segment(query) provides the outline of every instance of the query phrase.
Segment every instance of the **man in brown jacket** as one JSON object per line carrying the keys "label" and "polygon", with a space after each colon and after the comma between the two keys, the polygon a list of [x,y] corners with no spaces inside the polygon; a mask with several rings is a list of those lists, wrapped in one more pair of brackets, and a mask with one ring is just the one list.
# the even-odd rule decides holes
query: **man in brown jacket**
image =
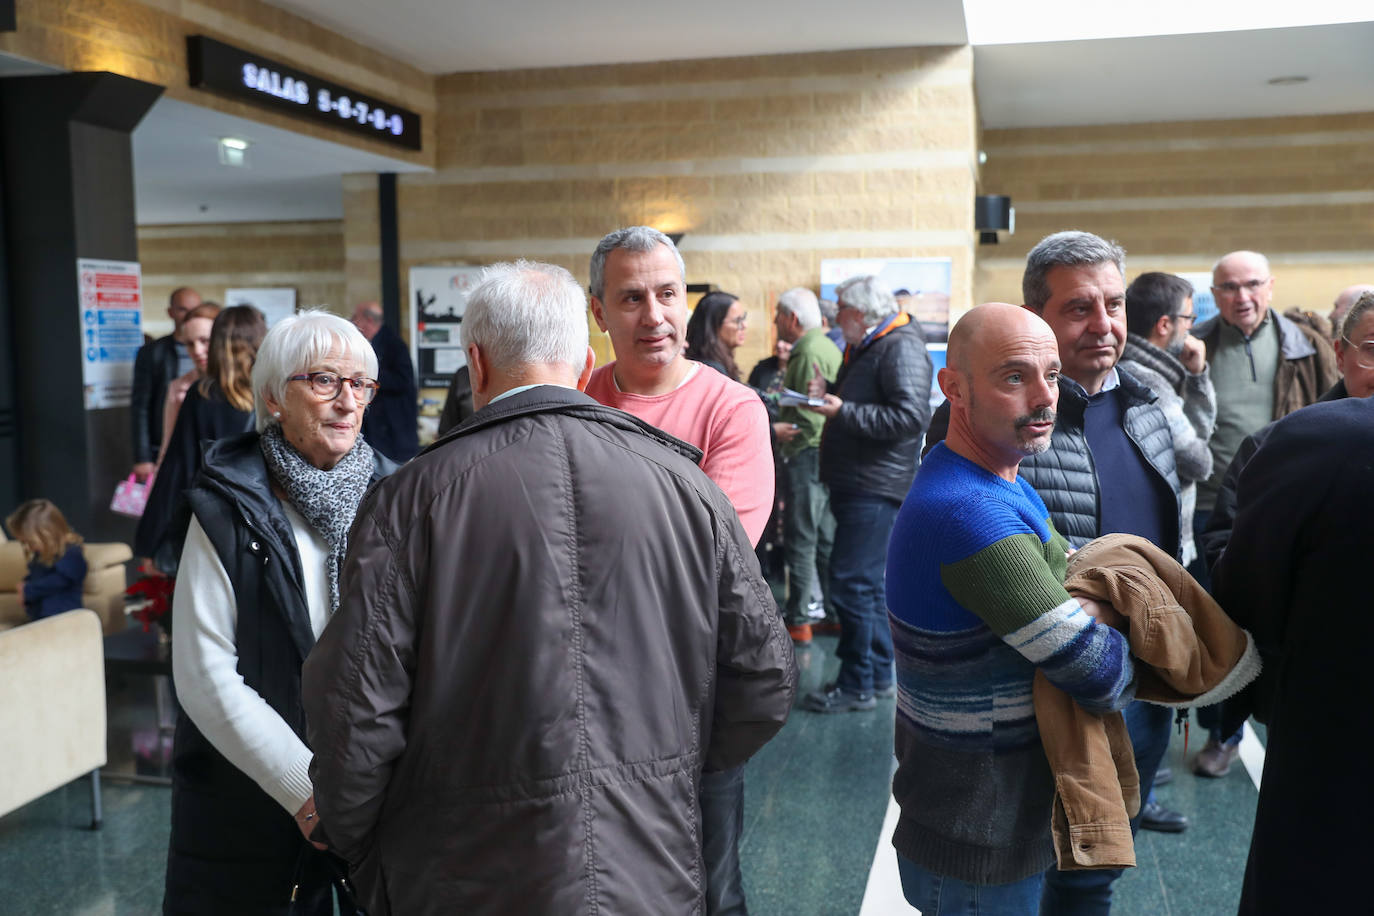
{"label": "man in brown jacket", "polygon": [[311,770],[323,841],[348,860],[368,913],[700,913],[704,902],[697,785],[701,771],[739,766],[780,728],[791,706],[797,680],[793,649],[731,502],[695,464],[696,449],[581,394],[592,367],[582,290],[562,268],[522,263],[494,268],[471,296],[463,327],[477,413],[461,429],[434,444],[368,496],[359,512],[342,575],[341,606],[306,664],[303,687],[314,759]]}

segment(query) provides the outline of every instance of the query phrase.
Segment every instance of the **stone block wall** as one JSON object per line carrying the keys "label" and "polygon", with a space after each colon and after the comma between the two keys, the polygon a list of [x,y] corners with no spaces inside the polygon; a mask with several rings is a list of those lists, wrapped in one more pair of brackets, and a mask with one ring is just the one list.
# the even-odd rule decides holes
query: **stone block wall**
{"label": "stone block wall", "polygon": [[158,337],[170,332],[172,327],[165,310],[172,290],[186,285],[195,288],[203,298],[224,304],[226,289],[248,287],[295,287],[299,307],[324,307],[350,317],[354,303],[346,298],[344,264],[343,226],[340,220],[321,221],[143,226],[138,229],[139,256],[142,268],[145,331]]}
{"label": "stone block wall", "polygon": [[[456,74],[438,80],[438,162],[434,174],[401,176],[398,186],[403,285],[412,264],[481,264],[524,256],[561,264],[586,283],[590,253],[602,234],[624,225],[643,224],[686,235],[681,245],[690,282],[709,282],[742,297],[750,312],[750,335],[737,360],[746,371],[771,348],[773,301],[787,287],[817,284],[821,258],[947,256],[953,260],[952,302],[957,310],[971,304],[973,264],[972,202],[977,175],[971,52],[966,47],[897,49]],[[349,301],[377,296],[376,177],[345,178],[345,234]],[[593,343],[603,361],[610,357],[609,342],[593,330]]]}
{"label": "stone block wall", "polygon": [[1274,304],[1282,309],[1296,304],[1325,313],[1342,287],[1374,278],[1374,111],[1347,115],[985,131],[982,141],[988,156],[982,175],[985,193],[1011,194],[1016,211],[1016,234],[997,247],[980,246],[975,281],[976,299],[1020,302],[1020,280],[1026,252],[1045,234],[1063,229],[1084,229],[1118,240],[1128,251],[1128,280],[1146,270],[1207,271],[1220,255],[1246,247],[1268,255],[1276,281]]}

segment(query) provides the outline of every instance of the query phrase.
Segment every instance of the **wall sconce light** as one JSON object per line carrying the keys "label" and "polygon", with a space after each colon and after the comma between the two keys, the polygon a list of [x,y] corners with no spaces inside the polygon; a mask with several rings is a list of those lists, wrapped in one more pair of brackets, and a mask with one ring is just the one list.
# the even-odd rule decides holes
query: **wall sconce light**
{"label": "wall sconce light", "polygon": [[250,145],[247,141],[237,138],[227,137],[219,140],[218,147],[218,157],[221,164],[237,167],[247,167],[247,151]]}

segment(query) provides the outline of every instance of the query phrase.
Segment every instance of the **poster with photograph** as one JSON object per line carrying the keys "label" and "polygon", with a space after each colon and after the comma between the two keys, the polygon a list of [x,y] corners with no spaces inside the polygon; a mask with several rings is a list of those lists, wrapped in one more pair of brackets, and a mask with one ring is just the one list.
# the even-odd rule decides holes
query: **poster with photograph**
{"label": "poster with photograph", "polygon": [[469,292],[478,285],[483,267],[473,266],[417,266],[410,269],[411,321],[411,347],[417,370],[418,385],[422,388],[447,388],[454,372],[466,364],[460,330]]}
{"label": "poster with photograph", "polygon": [[83,376],[84,406],[88,410],[128,406],[131,398],[134,362],[143,341],[141,314],[141,268],[139,262],[99,260],[82,258],[77,261]]}
{"label": "poster with photograph", "polygon": [[952,261],[948,258],[864,258],[860,259],[824,259],[821,263],[821,298],[834,300],[834,287],[852,276],[876,275],[898,298],[899,307],[920,323],[928,343],[942,343],[948,340],[952,270]]}
{"label": "poster with photograph", "polygon": [[251,305],[263,313],[268,328],[272,327],[276,322],[295,313],[297,306],[297,296],[295,288],[235,288],[225,290],[225,306]]}

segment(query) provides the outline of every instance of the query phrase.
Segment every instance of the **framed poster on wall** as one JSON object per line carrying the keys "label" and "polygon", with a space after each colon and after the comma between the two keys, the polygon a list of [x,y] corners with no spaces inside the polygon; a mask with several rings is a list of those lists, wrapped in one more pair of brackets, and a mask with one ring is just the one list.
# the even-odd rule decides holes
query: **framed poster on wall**
{"label": "framed poster on wall", "polygon": [[422,388],[447,388],[454,373],[467,363],[459,332],[469,292],[478,285],[483,268],[474,266],[417,266],[410,269],[411,320],[410,337],[412,354],[417,370],[418,385]]}
{"label": "framed poster on wall", "polygon": [[225,306],[251,305],[263,313],[267,326],[271,327],[278,321],[295,313],[297,305],[295,288],[234,288],[225,290]]}

